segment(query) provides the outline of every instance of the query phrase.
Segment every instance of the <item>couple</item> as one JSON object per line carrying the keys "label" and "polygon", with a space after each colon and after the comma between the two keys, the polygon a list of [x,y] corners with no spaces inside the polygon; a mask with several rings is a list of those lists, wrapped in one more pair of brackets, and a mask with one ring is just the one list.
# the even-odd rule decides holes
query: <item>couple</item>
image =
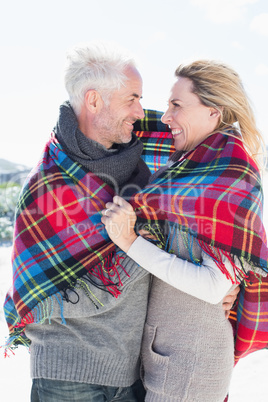
{"label": "couple", "polygon": [[[222,310],[223,298],[237,284],[247,279],[248,270],[267,270],[267,252],[260,212],[259,173],[253,158],[246,152],[243,141],[253,155],[258,147],[260,137],[255,127],[254,119],[239,79],[230,68],[211,62],[197,62],[177,70],[168,110],[163,117],[163,122],[171,127],[176,151],[162,170],[151,178],[149,169],[141,158],[142,144],[133,133],[134,122],[145,117],[140,102],[142,94],[142,81],[133,61],[104,47],[90,46],[76,49],[69,55],[65,78],[70,100],[61,106],[59,118],[38,165],[27,178],[17,206],[13,251],[14,284],[5,301],[5,313],[11,336],[6,346],[29,345],[31,355],[32,401],[184,401],[221,401],[226,396],[234,361],[232,329]],[[148,272],[154,275],[150,291],[149,308],[144,333],[142,351],[146,396],[140,380],[140,351],[151,277]],[[129,199],[138,213],[138,222],[134,231],[135,216],[130,205],[124,201]],[[239,120],[243,142],[232,124]],[[110,236],[120,248],[113,246],[100,220],[105,224]],[[113,233],[118,223],[122,231],[120,236]],[[140,229],[144,237],[135,234]]]}

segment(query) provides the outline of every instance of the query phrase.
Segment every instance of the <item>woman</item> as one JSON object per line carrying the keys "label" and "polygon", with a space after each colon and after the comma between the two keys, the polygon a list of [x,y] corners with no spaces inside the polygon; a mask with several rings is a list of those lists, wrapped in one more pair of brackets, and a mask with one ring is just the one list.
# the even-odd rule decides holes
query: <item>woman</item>
{"label": "woman", "polygon": [[[221,306],[221,300],[231,288],[252,275],[266,275],[268,257],[265,233],[261,220],[261,189],[257,161],[261,136],[256,127],[253,114],[239,77],[231,68],[220,63],[209,61],[197,61],[186,66],[179,66],[176,71],[176,81],[172,89],[168,109],[161,119],[171,128],[176,150],[165,169],[155,174],[150,184],[133,199],[132,206],[118,196],[114,197],[114,203],[107,203],[102,219],[111,239],[136,262],[155,276],[152,285],[144,334],[142,353],[144,372],[144,382],[147,392],[146,401],[162,402],[175,401],[191,401],[222,402],[227,395],[234,363],[234,341],[231,323],[225,319]],[[134,229],[136,218],[133,207],[137,210],[138,220],[136,227],[144,237],[137,235]]]}

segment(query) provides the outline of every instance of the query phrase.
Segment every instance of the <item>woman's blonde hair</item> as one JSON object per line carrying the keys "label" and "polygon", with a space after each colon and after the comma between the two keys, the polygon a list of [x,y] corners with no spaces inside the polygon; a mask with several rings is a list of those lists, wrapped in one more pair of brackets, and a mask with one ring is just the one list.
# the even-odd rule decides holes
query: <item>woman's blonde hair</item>
{"label": "woman's blonde hair", "polygon": [[193,84],[192,92],[198,96],[202,104],[207,106],[216,108],[222,114],[216,131],[224,131],[232,126],[236,130],[240,131],[242,138],[247,150],[259,165],[260,154],[263,156],[263,151],[265,147],[263,138],[256,126],[256,120],[248,97],[246,93],[239,75],[231,68],[223,63],[211,60],[198,60],[186,65],[180,65],[175,72],[175,77],[182,77],[190,79]]}

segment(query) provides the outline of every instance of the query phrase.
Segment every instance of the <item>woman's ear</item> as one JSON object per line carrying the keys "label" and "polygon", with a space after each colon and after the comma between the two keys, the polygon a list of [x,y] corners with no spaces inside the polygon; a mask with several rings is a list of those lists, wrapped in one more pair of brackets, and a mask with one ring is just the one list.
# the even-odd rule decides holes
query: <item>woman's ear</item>
{"label": "woman's ear", "polygon": [[222,114],[222,109],[223,109],[222,107],[218,108],[211,107],[210,110],[210,117],[212,118],[216,118],[218,119]]}

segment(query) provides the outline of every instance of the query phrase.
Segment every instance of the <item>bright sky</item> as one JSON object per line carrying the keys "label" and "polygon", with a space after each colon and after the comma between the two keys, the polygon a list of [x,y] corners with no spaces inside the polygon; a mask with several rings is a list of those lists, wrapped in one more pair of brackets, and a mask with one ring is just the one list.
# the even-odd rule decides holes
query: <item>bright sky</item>
{"label": "bright sky", "polygon": [[202,57],[221,60],[229,64],[240,74],[254,107],[258,125],[268,144],[268,101],[268,4],[267,0],[115,0],[45,0],[15,0],[1,3],[0,44],[1,51],[0,78],[1,138],[0,157],[29,165],[36,163],[48,137],[57,120],[59,106],[67,97],[63,82],[63,73],[66,51],[78,43],[97,39],[113,41],[130,51],[136,59],[144,81],[143,106],[152,109],[165,110],[176,67],[182,62]]}

